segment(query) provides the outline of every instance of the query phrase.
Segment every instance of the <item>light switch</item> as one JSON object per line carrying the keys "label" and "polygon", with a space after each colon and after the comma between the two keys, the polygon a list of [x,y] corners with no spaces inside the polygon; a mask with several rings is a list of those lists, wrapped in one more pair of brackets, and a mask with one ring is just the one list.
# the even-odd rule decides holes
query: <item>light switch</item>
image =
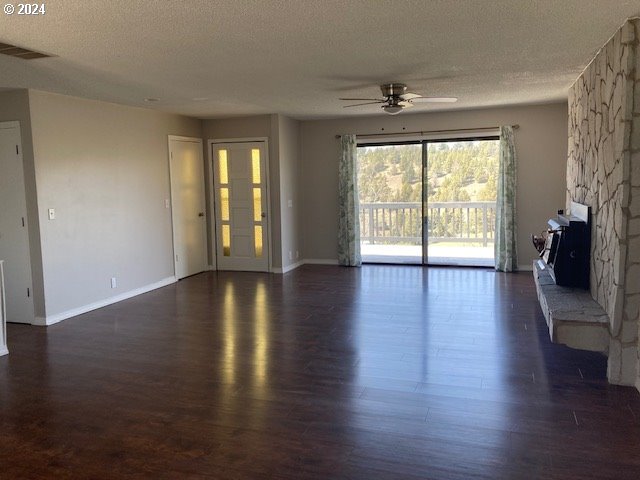
{"label": "light switch", "polygon": [[49,220],[54,220],[55,218],[55,209],[53,208],[49,208],[48,210],[48,214]]}
{"label": "light switch", "polygon": [[291,208],[292,208],[293,204],[292,200],[290,198],[288,201],[288,207]]}
{"label": "light switch", "polygon": [[165,199],[165,208],[168,209],[170,208],[170,201],[169,199]]}

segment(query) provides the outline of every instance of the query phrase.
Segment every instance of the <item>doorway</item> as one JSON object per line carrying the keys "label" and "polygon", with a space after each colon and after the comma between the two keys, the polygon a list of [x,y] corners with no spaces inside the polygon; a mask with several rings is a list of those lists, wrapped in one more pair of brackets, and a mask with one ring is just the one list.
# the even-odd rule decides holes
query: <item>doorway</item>
{"label": "doorway", "polygon": [[32,279],[28,232],[25,187],[20,126],[19,122],[0,122],[0,259],[4,260],[5,295],[6,301],[6,321],[10,322],[31,324],[35,321],[32,293]]}
{"label": "doorway", "polygon": [[267,148],[266,141],[239,141],[211,142],[211,170],[213,178],[213,189],[215,225],[215,245],[217,270],[255,271],[268,272],[270,267],[268,210],[269,200],[268,191]]}
{"label": "doorway", "polygon": [[205,271],[207,266],[205,199],[204,170],[203,152],[201,139],[187,137],[169,136],[171,192],[175,275],[178,280]]}
{"label": "doorway", "polygon": [[483,266],[494,266],[495,210],[497,184],[499,137],[481,137],[483,138],[435,140],[380,144],[359,144],[358,149],[358,184],[360,207],[361,250],[363,262],[378,263]]}

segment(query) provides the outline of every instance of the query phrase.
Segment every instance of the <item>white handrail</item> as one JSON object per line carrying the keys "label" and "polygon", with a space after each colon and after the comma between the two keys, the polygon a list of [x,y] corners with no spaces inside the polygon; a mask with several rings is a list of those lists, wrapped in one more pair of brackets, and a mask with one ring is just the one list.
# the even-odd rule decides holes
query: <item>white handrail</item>
{"label": "white handrail", "polygon": [[361,240],[370,244],[381,243],[395,243],[422,244],[422,228],[426,226],[429,242],[447,241],[453,242],[480,243],[484,246],[493,241],[495,234],[495,221],[496,207],[495,202],[428,202],[427,207],[427,215],[423,218],[422,204],[418,202],[380,202],[378,203],[364,203],[360,205],[360,230]]}

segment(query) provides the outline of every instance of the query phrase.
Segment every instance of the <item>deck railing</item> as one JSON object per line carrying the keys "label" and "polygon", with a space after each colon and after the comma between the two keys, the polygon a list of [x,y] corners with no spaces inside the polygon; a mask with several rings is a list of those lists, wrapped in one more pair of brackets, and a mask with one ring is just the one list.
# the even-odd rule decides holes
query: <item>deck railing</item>
{"label": "deck railing", "polygon": [[486,246],[495,239],[495,202],[428,202],[426,220],[423,220],[421,203],[416,202],[395,202],[391,203],[360,203],[360,231],[361,241],[371,244],[411,244],[418,245],[422,243],[422,234],[423,222],[427,227],[428,241],[432,243],[439,242],[454,242],[477,243]]}

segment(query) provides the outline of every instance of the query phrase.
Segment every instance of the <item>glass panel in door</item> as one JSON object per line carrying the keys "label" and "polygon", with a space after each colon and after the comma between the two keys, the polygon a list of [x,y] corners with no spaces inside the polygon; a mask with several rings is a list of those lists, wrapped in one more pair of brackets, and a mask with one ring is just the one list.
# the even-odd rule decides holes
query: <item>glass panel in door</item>
{"label": "glass panel in door", "polygon": [[495,217],[499,140],[495,139],[426,142],[426,178],[425,205],[426,225],[425,240],[427,247],[426,263],[447,265],[494,266]]}
{"label": "glass panel in door", "polygon": [[422,235],[423,212],[422,203],[422,146],[418,143],[395,145],[370,145],[358,147],[358,184],[360,208],[360,224],[361,250],[363,262],[376,263],[398,263],[421,264],[423,260]]}

